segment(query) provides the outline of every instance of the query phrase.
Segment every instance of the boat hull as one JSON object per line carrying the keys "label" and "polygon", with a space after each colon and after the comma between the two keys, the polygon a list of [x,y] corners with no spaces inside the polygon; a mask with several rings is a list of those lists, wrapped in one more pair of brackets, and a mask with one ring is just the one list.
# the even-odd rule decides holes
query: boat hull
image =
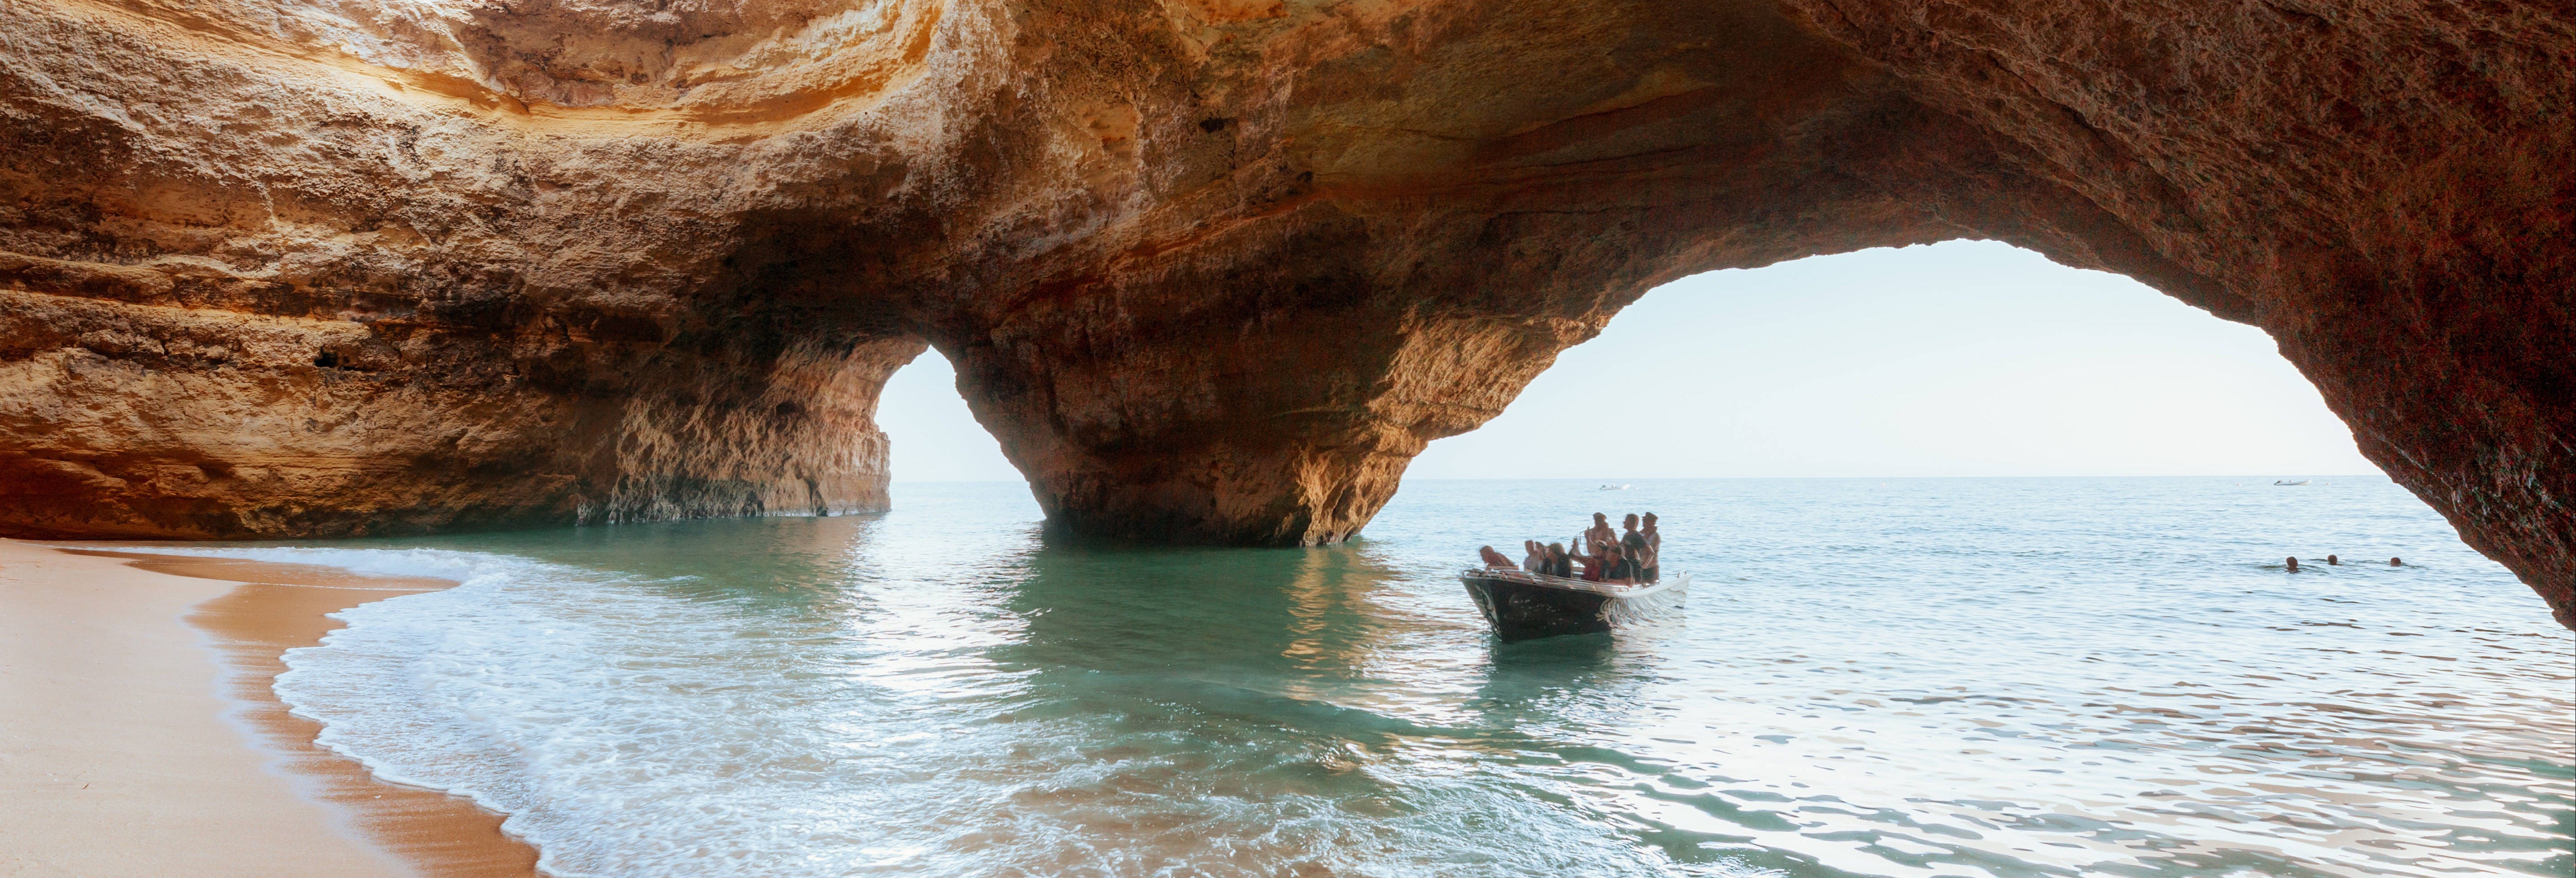
{"label": "boat hull", "polygon": [[1679,606],[1687,576],[1655,586],[1625,588],[1524,574],[1472,570],[1462,573],[1460,579],[1481,613],[1502,640],[1508,642],[1558,636],[1609,632],[1618,624],[1641,620]]}
{"label": "boat hull", "polygon": [[1495,577],[1463,576],[1462,581],[1480,611],[1501,639],[1508,642],[1555,636],[1609,632],[1610,624],[1604,611],[1611,598],[1605,595],[1552,588]]}

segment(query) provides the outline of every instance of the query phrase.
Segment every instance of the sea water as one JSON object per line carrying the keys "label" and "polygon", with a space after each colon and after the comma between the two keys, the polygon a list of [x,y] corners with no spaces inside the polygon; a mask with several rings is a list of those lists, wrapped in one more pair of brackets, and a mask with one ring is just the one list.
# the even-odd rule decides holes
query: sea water
{"label": "sea water", "polygon": [[[2463,546],[2441,518],[2383,477],[2276,487],[2260,479],[1740,480],[1641,482],[1617,492],[1586,482],[1412,482],[1354,543],[1307,550],[1141,549],[1050,543],[1022,485],[897,485],[894,512],[187,551],[452,577],[463,586],[358,606],[322,646],[291,651],[276,691],[326,728],[321,740],[392,780],[467,794],[497,810],[560,876],[967,876],[1994,875],[2226,876],[2567,874],[2576,869],[2576,707],[2570,704],[2575,642],[2511,574]],[[1620,633],[1503,645],[1490,637],[1454,575],[1486,543],[1517,558],[1521,539],[1569,540],[1595,511],[1661,513],[1665,571],[1695,574],[1685,618]]]}

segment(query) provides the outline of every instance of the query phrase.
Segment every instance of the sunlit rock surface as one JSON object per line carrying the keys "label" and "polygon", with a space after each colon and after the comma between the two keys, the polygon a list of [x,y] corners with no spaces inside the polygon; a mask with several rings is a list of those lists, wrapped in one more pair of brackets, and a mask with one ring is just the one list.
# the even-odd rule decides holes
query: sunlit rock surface
{"label": "sunlit rock surface", "polygon": [[951,3],[844,0],[273,0],[239,3],[21,0],[0,13],[0,527],[40,535],[280,536],[882,507],[885,445],[871,418],[884,377],[930,343],[959,365],[961,389],[1064,532],[1199,542],[1299,545],[1349,537],[1388,499],[1412,454],[1495,416],[1529,379],[1652,285],[1689,273],[1869,247],[1981,236],[2135,277],[2220,316],[2265,327],[2354,429],[2363,450],[2568,614],[2576,571],[2575,249],[2576,22],[2547,4],[2245,2],[2236,4],[1210,0]]}

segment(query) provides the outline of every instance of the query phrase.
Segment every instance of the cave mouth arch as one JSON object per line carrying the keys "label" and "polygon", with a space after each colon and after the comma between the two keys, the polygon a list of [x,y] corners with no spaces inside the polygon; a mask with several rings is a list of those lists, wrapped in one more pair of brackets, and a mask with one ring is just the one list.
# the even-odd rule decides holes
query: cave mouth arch
{"label": "cave mouth arch", "polygon": [[1006,482],[1026,486],[1027,478],[1006,458],[993,434],[976,420],[957,384],[954,366],[935,348],[930,348],[892,373],[879,393],[875,423],[888,436],[887,469],[892,487],[897,490],[905,483]]}
{"label": "cave mouth arch", "polygon": [[[1566,349],[1503,413],[1475,430],[1433,442],[1407,471],[1407,479],[1554,477],[1597,478],[2207,475],[2280,476],[2382,474],[2354,448],[2350,432],[2259,329],[2214,317],[2123,276],[2060,266],[2033,252],[1992,241],[1955,240],[1931,245],[1874,249],[1694,275],[1659,286],[1622,310],[1596,338]],[[1651,429],[1620,429],[1613,443],[1587,421],[1586,411],[1645,414]]]}
{"label": "cave mouth arch", "polygon": [[[2123,276],[2063,267],[2034,252],[1994,241],[1959,240],[1816,256],[1755,268],[1700,273],[1659,286],[1614,316],[1600,336],[1565,350],[1494,421],[1433,443],[1406,470],[1405,479],[1756,477],[1865,477],[2095,475],[2383,476],[2353,446],[2348,429],[2256,328],[2216,318]],[[889,435],[888,472],[892,482],[1028,482],[969,409],[947,358],[933,347],[886,378],[875,421]],[[1579,415],[1588,398],[1611,412],[1651,412],[1655,430],[1626,430],[1613,448]]]}

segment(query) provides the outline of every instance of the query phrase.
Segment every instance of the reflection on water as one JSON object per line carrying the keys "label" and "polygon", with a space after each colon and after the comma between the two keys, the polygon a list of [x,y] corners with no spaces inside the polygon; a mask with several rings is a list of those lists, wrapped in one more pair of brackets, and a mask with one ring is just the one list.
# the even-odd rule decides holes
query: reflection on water
{"label": "reflection on water", "polygon": [[[1616,501],[1664,514],[1672,567],[1699,572],[1688,620],[1651,629],[1503,645],[1489,637],[1449,571],[1464,549],[1572,528],[1603,498],[1557,483],[1413,485],[1358,544],[1317,550],[1146,550],[1046,544],[1016,486],[908,488],[887,516],[691,523],[230,551],[468,578],[467,587],[360,607],[328,647],[294,654],[280,693],[331,723],[331,741],[401,779],[469,790],[504,809],[561,875],[2308,875],[2565,874],[2576,867],[2569,636],[2503,571],[2469,552],[2403,491],[2374,479],[2293,495],[2213,480],[1642,483]],[[2414,565],[2292,574],[2263,565],[2286,546],[2405,555]]]}

